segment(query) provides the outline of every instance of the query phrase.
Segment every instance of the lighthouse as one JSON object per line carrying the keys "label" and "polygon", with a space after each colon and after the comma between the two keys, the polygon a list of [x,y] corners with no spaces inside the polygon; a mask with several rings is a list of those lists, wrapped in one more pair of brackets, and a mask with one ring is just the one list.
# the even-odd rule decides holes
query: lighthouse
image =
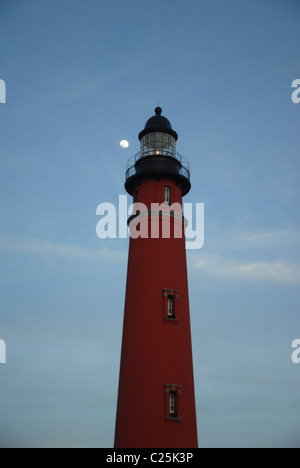
{"label": "lighthouse", "polygon": [[182,211],[182,199],[191,189],[189,162],[176,151],[177,134],[166,117],[162,115],[162,109],[157,107],[153,116],[148,119],[143,130],[139,133],[140,151],[128,161],[125,186],[127,192],[133,197],[134,207],[133,213],[128,222],[130,238],[121,359],[115,437],[115,448],[194,448],[198,447],[195,401],[187,270],[184,230],[187,224]]}

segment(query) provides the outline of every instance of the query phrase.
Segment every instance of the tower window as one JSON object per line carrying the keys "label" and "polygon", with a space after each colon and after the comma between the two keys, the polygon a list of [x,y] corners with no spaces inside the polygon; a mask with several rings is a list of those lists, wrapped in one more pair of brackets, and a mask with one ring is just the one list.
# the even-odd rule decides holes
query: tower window
{"label": "tower window", "polygon": [[182,418],[180,414],[181,410],[182,386],[178,385],[170,384],[164,384],[165,390],[166,413],[166,421],[175,421],[180,423]]}
{"label": "tower window", "polygon": [[174,296],[168,296],[168,318],[175,318],[174,301]]}
{"label": "tower window", "polygon": [[163,294],[163,299],[164,321],[167,322],[172,322],[176,324],[180,323],[179,322],[178,313],[178,306],[179,292],[178,290],[164,289],[162,290]]}
{"label": "tower window", "polygon": [[177,399],[177,395],[175,391],[171,391],[169,394],[169,416],[172,417],[177,417]]}
{"label": "tower window", "polygon": [[172,204],[171,203],[171,188],[167,186],[165,186],[164,189],[164,203],[168,205]]}

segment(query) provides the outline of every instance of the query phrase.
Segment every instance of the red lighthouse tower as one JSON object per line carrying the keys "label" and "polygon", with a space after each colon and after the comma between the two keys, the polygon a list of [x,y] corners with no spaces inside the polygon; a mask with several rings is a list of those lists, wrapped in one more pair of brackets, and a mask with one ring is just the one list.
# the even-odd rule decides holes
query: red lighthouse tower
{"label": "red lighthouse tower", "polygon": [[131,234],[129,252],[122,349],[115,440],[115,448],[197,448],[197,433],[189,307],[185,241],[184,233],[185,221],[182,211],[182,197],[188,193],[191,187],[188,161],[176,152],[177,133],[173,130],[168,119],[161,115],[162,109],[157,107],[154,116],[149,119],[139,135],[141,146],[140,152],[128,161],[125,188],[134,199],[136,209],[128,221]]}

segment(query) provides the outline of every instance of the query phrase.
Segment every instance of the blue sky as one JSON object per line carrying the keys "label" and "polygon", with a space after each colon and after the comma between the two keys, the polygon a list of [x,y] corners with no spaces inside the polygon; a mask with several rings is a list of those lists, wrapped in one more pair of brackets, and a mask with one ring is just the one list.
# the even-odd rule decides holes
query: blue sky
{"label": "blue sky", "polygon": [[[96,235],[96,207],[103,202],[117,203],[120,194],[126,194],[123,187],[127,159],[139,150],[137,135],[153,112],[159,98],[164,113],[180,136],[176,147],[191,163],[192,189],[184,201],[205,204],[205,244],[201,250],[188,251],[189,279],[199,437],[200,447],[300,447],[300,367],[291,362],[291,342],[300,337],[299,302],[300,265],[299,184],[300,105],[291,101],[291,82],[299,77],[300,4],[298,0],[122,1],[68,0],[0,0],[0,77],[7,85],[7,104],[0,104],[0,252],[1,256],[0,277],[1,297],[0,336],[7,344],[7,364],[0,366],[0,447],[111,447],[113,443],[126,275],[128,239],[98,239]],[[118,145],[123,137],[131,144],[126,151]]]}

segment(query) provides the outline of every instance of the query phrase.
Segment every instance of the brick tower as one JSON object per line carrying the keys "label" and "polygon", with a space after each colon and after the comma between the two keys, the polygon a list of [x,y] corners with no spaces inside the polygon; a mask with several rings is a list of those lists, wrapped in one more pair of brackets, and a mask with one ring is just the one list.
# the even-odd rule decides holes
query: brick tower
{"label": "brick tower", "polygon": [[191,187],[188,161],[176,152],[177,133],[173,130],[168,119],[161,115],[163,109],[156,107],[154,115],[147,122],[139,137],[141,144],[140,152],[128,161],[125,188],[134,199],[134,211],[128,222],[131,236],[130,240],[120,374],[115,439],[115,448],[197,448],[197,434],[192,353],[185,241],[185,219],[182,212],[182,197],[188,193]]}

